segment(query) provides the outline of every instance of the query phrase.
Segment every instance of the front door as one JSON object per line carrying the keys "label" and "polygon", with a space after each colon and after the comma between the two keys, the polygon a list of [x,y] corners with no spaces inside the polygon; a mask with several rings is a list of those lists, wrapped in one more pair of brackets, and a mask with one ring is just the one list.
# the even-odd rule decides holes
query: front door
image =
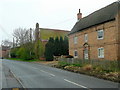
{"label": "front door", "polygon": [[86,47],[84,50],[84,59],[88,59],[88,49]]}

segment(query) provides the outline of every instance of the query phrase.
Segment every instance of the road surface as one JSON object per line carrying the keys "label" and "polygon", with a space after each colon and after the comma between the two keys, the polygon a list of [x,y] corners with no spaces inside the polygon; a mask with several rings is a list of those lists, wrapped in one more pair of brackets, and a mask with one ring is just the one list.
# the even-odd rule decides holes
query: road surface
{"label": "road surface", "polygon": [[2,61],[2,88],[16,88],[14,87],[23,88],[83,88],[87,90],[88,89],[99,88],[118,88],[118,83],[116,83],[109,81],[85,75],[75,73],[59,69],[55,68],[40,64],[27,62],[17,61],[10,60],[4,59]]}

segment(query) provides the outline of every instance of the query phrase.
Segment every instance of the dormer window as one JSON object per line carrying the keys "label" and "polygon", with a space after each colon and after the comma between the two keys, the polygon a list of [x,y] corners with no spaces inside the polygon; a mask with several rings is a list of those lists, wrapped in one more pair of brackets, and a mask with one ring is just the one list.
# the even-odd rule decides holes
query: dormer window
{"label": "dormer window", "polygon": [[97,31],[98,33],[98,38],[97,36],[98,40],[100,40],[104,38],[104,30],[99,30]]}

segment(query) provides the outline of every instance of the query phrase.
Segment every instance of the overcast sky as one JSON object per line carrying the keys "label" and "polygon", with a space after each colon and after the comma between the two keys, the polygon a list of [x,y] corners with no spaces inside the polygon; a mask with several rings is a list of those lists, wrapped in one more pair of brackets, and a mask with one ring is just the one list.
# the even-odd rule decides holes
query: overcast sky
{"label": "overcast sky", "polygon": [[59,29],[68,30],[70,31],[76,22],[77,21],[77,17],[76,16],[78,12],[79,7],[80,8],[83,15],[83,17],[84,17],[95,11],[112,3],[118,0],[0,0],[0,41],[6,39],[12,40],[12,36],[13,30],[20,27],[29,29],[30,28],[35,28],[36,21],[37,23],[38,21],[40,28],[46,28]]}

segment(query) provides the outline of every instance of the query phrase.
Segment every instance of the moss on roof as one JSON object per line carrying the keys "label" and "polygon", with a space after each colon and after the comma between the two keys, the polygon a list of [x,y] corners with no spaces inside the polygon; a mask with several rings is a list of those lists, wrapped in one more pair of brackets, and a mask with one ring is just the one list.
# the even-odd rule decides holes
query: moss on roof
{"label": "moss on roof", "polygon": [[112,20],[115,20],[116,14],[118,13],[118,9],[120,12],[120,1],[116,1],[118,2],[115,2],[97,11],[96,11],[89,15],[79,20],[74,26],[69,34],[69,35],[83,30],[90,27],[104,23]]}
{"label": "moss on roof", "polygon": [[50,29],[44,28],[40,28],[40,35],[41,39],[47,40],[51,37],[56,37],[59,36],[57,37],[63,36],[61,37],[67,36],[70,31],[64,30]]}

